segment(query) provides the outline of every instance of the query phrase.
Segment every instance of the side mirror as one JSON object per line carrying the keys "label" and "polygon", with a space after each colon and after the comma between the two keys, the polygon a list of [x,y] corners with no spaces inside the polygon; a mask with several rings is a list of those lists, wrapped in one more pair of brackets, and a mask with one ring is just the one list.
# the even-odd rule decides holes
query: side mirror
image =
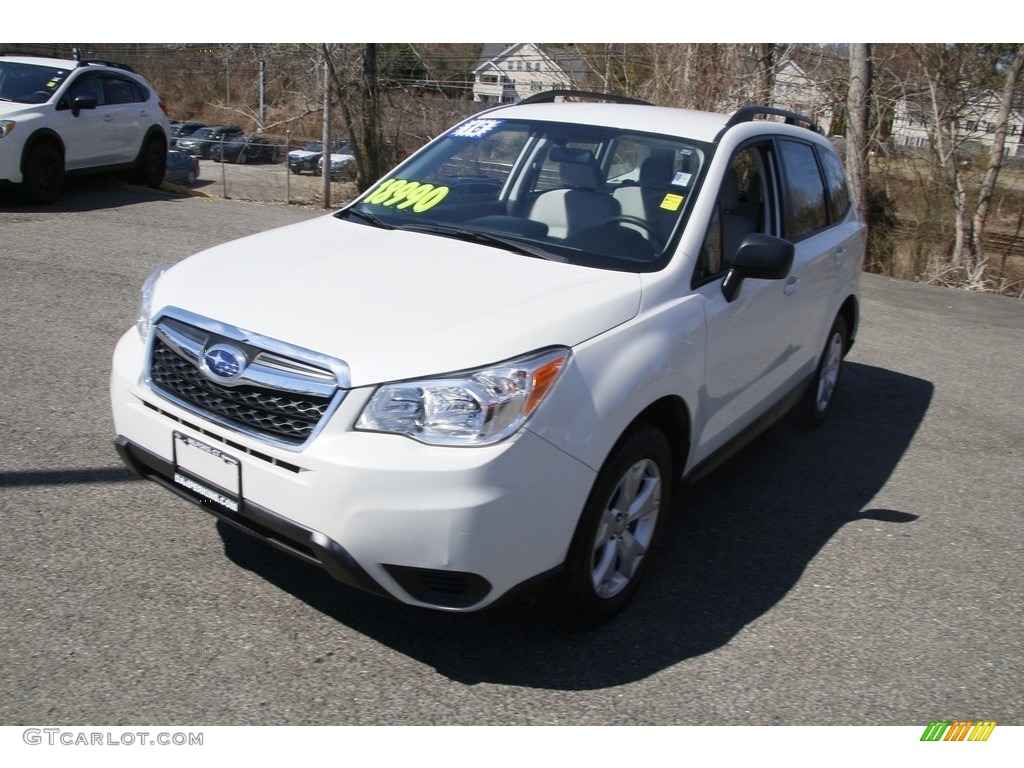
{"label": "side mirror", "polygon": [[71,110],[74,117],[78,117],[82,109],[95,109],[97,106],[97,99],[94,97],[77,97],[72,100]]}
{"label": "side mirror", "polygon": [[788,276],[793,262],[795,250],[794,245],[789,241],[759,233],[751,233],[744,238],[722,283],[722,292],[727,301],[732,302],[737,296],[742,282],[745,278],[766,279],[782,279]]}

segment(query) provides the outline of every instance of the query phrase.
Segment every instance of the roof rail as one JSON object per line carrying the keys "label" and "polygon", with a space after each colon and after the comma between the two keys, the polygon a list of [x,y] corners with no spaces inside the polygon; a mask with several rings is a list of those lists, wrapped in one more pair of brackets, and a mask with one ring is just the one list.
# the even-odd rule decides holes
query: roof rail
{"label": "roof rail", "polygon": [[730,116],[722,130],[716,138],[718,140],[726,130],[740,123],[754,121],[758,116],[771,115],[785,118],[785,124],[792,125],[802,125],[816,133],[821,133],[820,129],[810,117],[787,110],[761,105],[751,105],[739,109]]}
{"label": "roof rail", "polygon": [[77,63],[77,68],[85,67],[91,65],[100,65],[119,69],[133,73],[136,73],[134,69],[128,65],[123,63],[105,60],[91,59],[87,60],[82,60]]}
{"label": "roof rail", "polygon": [[517,104],[551,103],[558,97],[564,97],[579,98],[616,103],[653,106],[649,102],[615,94],[567,89],[555,89],[535,94],[519,101]]}

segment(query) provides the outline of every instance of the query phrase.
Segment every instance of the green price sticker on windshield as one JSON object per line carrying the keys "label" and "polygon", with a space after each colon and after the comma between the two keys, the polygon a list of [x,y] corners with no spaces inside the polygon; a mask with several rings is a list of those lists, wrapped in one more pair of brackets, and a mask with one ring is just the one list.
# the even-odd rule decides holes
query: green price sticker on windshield
{"label": "green price sticker on windshield", "polygon": [[414,212],[421,213],[431,209],[443,200],[449,194],[449,187],[424,184],[414,181],[398,179],[388,179],[381,184],[364,202],[375,205],[392,206],[400,210],[410,209]]}

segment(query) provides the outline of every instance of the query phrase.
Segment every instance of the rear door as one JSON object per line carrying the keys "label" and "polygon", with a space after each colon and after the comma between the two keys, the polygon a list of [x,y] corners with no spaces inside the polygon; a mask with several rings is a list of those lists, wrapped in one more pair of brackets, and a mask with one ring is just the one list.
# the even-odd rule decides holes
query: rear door
{"label": "rear door", "polygon": [[113,73],[106,73],[103,79],[103,84],[106,106],[115,127],[116,140],[112,150],[111,163],[133,163],[140,151],[147,130],[156,118],[152,113],[153,108],[149,103],[149,90],[130,78]]}

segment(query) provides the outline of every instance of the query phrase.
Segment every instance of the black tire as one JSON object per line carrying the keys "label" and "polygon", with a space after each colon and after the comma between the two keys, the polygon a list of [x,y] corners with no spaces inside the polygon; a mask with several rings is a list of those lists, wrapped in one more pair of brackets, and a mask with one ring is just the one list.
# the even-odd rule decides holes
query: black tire
{"label": "black tire", "polygon": [[22,178],[22,196],[31,203],[52,203],[59,197],[65,181],[65,170],[60,152],[53,144],[38,144],[32,147],[25,161],[25,172]]}
{"label": "black tire", "polygon": [[140,153],[134,181],[139,184],[153,188],[159,187],[163,182],[166,170],[167,154],[166,143],[160,138],[156,136],[150,136],[145,142]]}
{"label": "black tire", "polygon": [[24,198],[32,203],[47,204],[57,200],[64,186],[65,175],[64,160],[59,150],[53,144],[39,144],[31,148],[25,160],[21,192]]}
{"label": "black tire", "polygon": [[838,316],[831,327],[824,347],[819,358],[814,377],[795,409],[795,416],[798,424],[806,429],[815,428],[822,425],[833,408],[842,372],[843,360],[849,347],[848,329],[845,320],[842,316]]}
{"label": "black tire", "polygon": [[248,160],[244,150],[240,151],[236,157],[235,162],[238,164],[246,164]]}
{"label": "black tire", "polygon": [[594,626],[607,620],[623,608],[633,596],[647,568],[650,554],[667,515],[672,493],[672,463],[670,446],[663,432],[645,423],[638,423],[628,430],[612,451],[598,475],[582,513],[570,547],[563,575],[548,596],[549,607],[559,621],[574,627]]}
{"label": "black tire", "polygon": [[187,173],[185,181],[185,185],[190,187],[196,183],[197,177],[195,172],[190,169]]}

